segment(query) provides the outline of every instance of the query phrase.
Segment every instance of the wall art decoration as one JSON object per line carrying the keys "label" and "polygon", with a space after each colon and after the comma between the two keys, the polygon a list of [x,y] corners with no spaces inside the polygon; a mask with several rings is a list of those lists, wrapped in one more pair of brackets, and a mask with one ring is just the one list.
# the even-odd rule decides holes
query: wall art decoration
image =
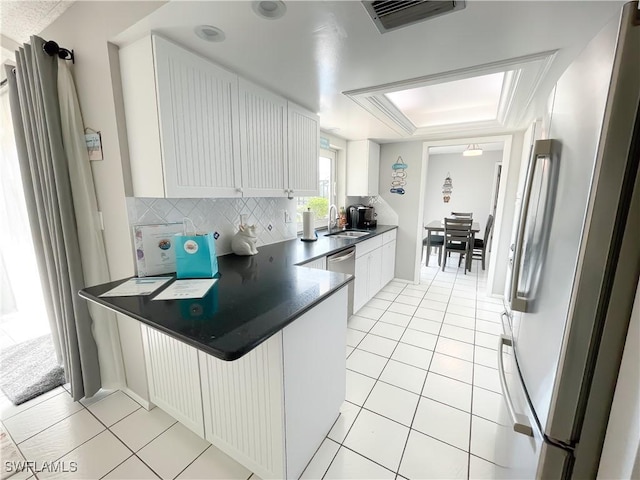
{"label": "wall art decoration", "polygon": [[442,188],[443,199],[444,203],[448,203],[450,200],[453,186],[452,184],[452,180],[450,176],[450,173],[448,172],[443,185]]}
{"label": "wall art decoration", "polygon": [[391,187],[390,192],[401,195],[405,195],[405,190],[407,175],[406,170],[408,167],[408,165],[404,163],[401,157],[399,156],[396,162],[392,166],[392,176]]}

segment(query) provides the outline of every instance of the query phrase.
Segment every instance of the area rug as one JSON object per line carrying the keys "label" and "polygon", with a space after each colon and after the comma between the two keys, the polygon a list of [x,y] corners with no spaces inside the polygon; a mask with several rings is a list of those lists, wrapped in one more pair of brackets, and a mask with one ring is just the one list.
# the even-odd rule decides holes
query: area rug
{"label": "area rug", "polygon": [[2,467],[0,471],[0,479],[4,480],[15,474],[19,468],[20,462],[24,462],[24,459],[18,450],[15,444],[11,438],[7,433],[3,425],[0,424],[0,450],[2,454]]}
{"label": "area rug", "polygon": [[64,370],[58,363],[51,335],[45,335],[40,337],[3,349],[0,358],[0,388],[9,399],[16,405],[23,403],[65,383]]}

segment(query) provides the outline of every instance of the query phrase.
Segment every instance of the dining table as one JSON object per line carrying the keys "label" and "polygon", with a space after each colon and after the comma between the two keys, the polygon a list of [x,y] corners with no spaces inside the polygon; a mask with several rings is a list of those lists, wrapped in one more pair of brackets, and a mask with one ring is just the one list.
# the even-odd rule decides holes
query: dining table
{"label": "dining table", "polygon": [[[444,233],[444,220],[433,220],[424,226],[424,228],[427,232],[427,253],[426,266],[428,266],[429,257],[430,253],[431,241],[431,235],[435,233],[440,232]],[[480,223],[473,220],[471,230],[473,237],[471,240],[471,244],[473,245],[475,238],[475,234],[480,231]]]}

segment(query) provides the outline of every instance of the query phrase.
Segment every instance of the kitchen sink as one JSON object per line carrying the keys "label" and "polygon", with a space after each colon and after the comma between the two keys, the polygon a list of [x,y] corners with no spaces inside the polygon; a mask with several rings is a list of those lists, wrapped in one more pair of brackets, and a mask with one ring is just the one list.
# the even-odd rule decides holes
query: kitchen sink
{"label": "kitchen sink", "polygon": [[340,231],[324,235],[326,236],[330,236],[338,238],[358,238],[372,234],[370,233],[372,232],[364,231],[346,230],[344,231]]}

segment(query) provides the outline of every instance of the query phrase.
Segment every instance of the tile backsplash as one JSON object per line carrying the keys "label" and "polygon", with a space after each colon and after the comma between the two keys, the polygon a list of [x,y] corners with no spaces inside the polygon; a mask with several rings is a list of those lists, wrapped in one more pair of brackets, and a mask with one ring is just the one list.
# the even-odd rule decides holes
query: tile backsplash
{"label": "tile backsplash", "polygon": [[[128,197],[127,202],[129,225],[182,222],[185,217],[192,219],[198,232],[216,232],[216,254],[221,255],[231,253],[231,238],[237,231],[241,214],[247,215],[247,223],[257,225],[257,247],[264,245],[295,238],[297,234],[296,220],[296,201],[283,198],[251,198],[215,199],[209,198],[191,199],[138,198]],[[290,219],[289,223],[285,222],[285,214]]]}

